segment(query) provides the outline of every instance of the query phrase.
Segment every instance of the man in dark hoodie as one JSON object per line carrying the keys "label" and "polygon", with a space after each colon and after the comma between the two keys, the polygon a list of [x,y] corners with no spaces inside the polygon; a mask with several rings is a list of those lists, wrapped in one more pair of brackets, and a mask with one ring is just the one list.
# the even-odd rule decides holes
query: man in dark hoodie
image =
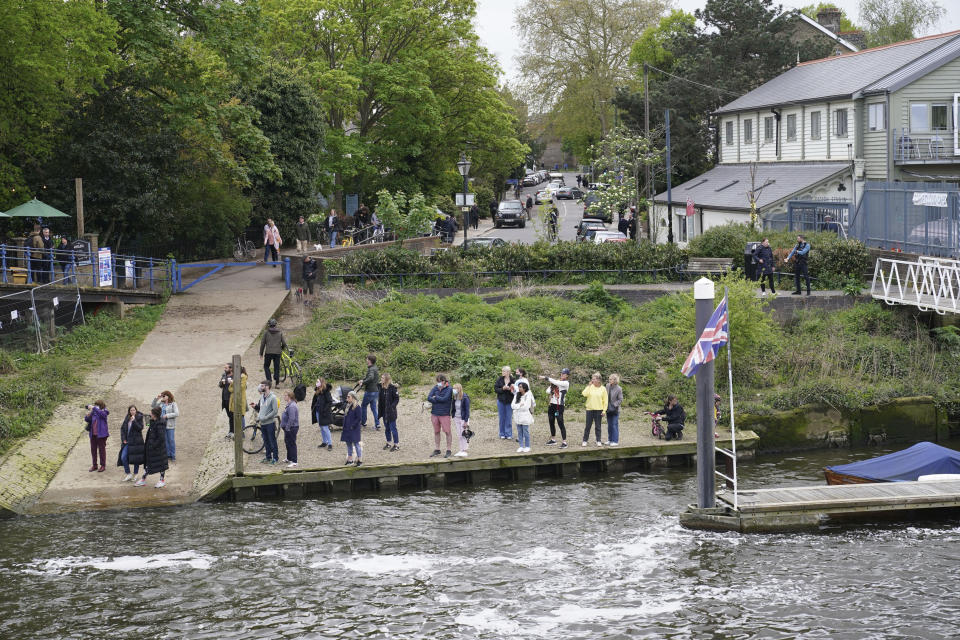
{"label": "man in dark hoodie", "polygon": [[373,354],[369,354],[366,359],[367,369],[366,375],[362,380],[358,381],[357,385],[363,393],[361,407],[361,426],[366,428],[367,406],[370,406],[374,421],[374,429],[380,430],[378,406],[379,400],[379,372],[376,366],[377,357]]}
{"label": "man in dark hoodie", "polygon": [[259,350],[260,355],[264,357],[264,366],[265,378],[269,381],[271,377],[270,374],[270,364],[273,363],[273,365],[275,386],[279,386],[281,353],[288,348],[282,332],[278,327],[276,319],[271,318],[268,323],[268,328],[264,333],[261,342]]}

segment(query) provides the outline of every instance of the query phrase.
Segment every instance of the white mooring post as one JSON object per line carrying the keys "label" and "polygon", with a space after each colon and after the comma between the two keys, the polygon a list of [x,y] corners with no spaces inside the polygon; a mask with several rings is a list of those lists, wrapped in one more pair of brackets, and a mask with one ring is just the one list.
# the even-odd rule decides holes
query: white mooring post
{"label": "white mooring post", "polygon": [[[700,366],[696,373],[697,421],[697,507],[702,508],[711,508],[715,506],[715,455],[714,432],[714,360]],[[715,287],[713,281],[707,278],[701,278],[694,283],[694,292],[696,316],[696,335],[699,340],[714,310]]]}

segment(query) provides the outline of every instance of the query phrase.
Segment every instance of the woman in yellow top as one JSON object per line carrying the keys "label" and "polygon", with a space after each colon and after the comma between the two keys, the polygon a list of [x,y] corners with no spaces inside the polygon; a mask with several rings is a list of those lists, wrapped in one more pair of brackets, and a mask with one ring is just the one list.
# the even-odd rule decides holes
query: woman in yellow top
{"label": "woman in yellow top", "polygon": [[586,399],[586,425],[581,446],[587,446],[590,434],[591,424],[595,425],[596,446],[602,446],[601,433],[601,417],[608,407],[608,396],[607,391],[602,382],[602,378],[600,372],[596,372],[592,375],[590,384],[581,392]]}

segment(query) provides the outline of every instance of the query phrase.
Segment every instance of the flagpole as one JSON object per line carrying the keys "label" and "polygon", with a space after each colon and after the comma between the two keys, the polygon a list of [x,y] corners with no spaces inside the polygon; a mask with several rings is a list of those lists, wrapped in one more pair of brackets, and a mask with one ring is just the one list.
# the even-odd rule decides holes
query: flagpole
{"label": "flagpole", "polygon": [[[715,390],[714,385],[714,352],[711,347],[707,347],[704,360],[696,370],[697,428],[697,476],[698,508],[712,508],[716,505],[715,488],[715,446],[714,441],[715,423],[713,410]],[[706,278],[701,278],[694,283],[696,330],[698,345],[703,338],[704,331],[714,314],[714,282]]]}
{"label": "flagpole", "polygon": [[727,287],[725,287],[724,297],[727,301],[727,323],[728,327],[727,338],[728,364],[728,375],[729,393],[730,415],[731,441],[732,460],[734,499],[734,509],[738,509],[737,463],[735,425],[732,374],[732,350],[731,346],[732,336],[732,332],[730,316],[729,292]]}

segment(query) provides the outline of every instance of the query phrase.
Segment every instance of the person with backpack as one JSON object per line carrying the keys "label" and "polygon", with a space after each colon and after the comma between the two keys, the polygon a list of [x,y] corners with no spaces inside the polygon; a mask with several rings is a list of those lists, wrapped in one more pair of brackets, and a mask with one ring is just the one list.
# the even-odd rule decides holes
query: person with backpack
{"label": "person with backpack", "polygon": [[788,256],[786,261],[789,263],[792,257],[796,256],[796,262],[794,266],[795,291],[791,295],[801,295],[801,277],[805,278],[807,296],[811,294],[810,278],[808,268],[808,256],[812,246],[805,239],[804,235],[797,235],[797,243]]}
{"label": "person with backpack", "polygon": [[517,424],[518,440],[520,446],[517,450],[518,453],[523,453],[531,451],[530,429],[534,422],[532,413],[535,405],[535,401],[526,381],[521,381],[516,384],[517,390],[516,395],[512,403],[512,410],[514,418]]}
{"label": "person with backpack", "polygon": [[259,354],[263,358],[265,378],[269,381],[271,377],[270,373],[271,363],[273,367],[273,374],[274,386],[279,387],[280,379],[280,374],[281,354],[288,348],[282,331],[278,326],[276,318],[270,318],[268,322],[268,327],[262,337],[259,349]]}
{"label": "person with backpack", "polygon": [[134,486],[144,486],[148,476],[156,473],[160,473],[160,480],[155,484],[155,488],[162,488],[166,486],[165,473],[169,466],[166,445],[166,427],[161,407],[152,407],[151,412],[151,417],[145,441],[144,452],[144,475],[134,483]]}
{"label": "person with backpack", "polygon": [[333,401],[330,385],[326,382],[325,378],[321,377],[316,380],[314,395],[311,402],[311,419],[313,424],[318,424],[321,432],[322,443],[317,446],[322,449],[332,450],[332,441],[330,427],[333,423],[333,417],[332,413]]}
{"label": "person with backpack", "polygon": [[619,446],[619,418],[620,410],[623,400],[623,391],[619,384],[620,380],[619,375],[614,373],[609,376],[609,382],[607,386],[608,400],[606,411],[606,415],[608,430],[608,440],[606,444],[609,446]]}
{"label": "person with backpack", "polygon": [[[139,467],[142,462],[143,454],[143,442],[142,431],[144,424],[144,417],[135,405],[129,405],[128,412],[121,425],[121,447],[118,457],[117,466],[122,466],[126,475],[122,481],[124,482],[132,480],[139,472]],[[131,449],[134,445],[138,447],[138,456],[131,463]],[[134,464],[134,469],[131,475],[130,464]]]}
{"label": "person with backpack", "polygon": [[382,418],[384,423],[386,443],[382,450],[389,450],[394,452],[399,450],[399,440],[397,426],[399,395],[398,386],[392,383],[392,376],[388,373],[383,373],[380,378],[380,387],[378,405],[379,414]]}
{"label": "person with backpack", "polygon": [[177,403],[175,401],[172,392],[165,390],[152,401],[151,408],[160,408],[162,417],[165,423],[166,452],[170,460],[176,461],[175,436],[175,430],[177,419],[180,415]]}
{"label": "person with backpack", "polygon": [[288,463],[286,468],[296,468],[298,459],[297,443],[296,440],[299,429],[299,411],[296,398],[292,390],[287,390],[284,394],[286,402],[286,406],[281,416],[280,427],[284,433],[286,453],[285,463]]}
{"label": "person with backpack", "polygon": [[556,427],[559,427],[561,438],[560,450],[568,447],[564,418],[565,401],[569,386],[569,368],[562,368],[559,379],[555,379],[544,376],[539,376],[540,380],[547,380],[549,384],[548,391],[549,400],[547,414],[550,431],[550,438],[545,444],[549,446],[556,445]]}
{"label": "person with backpack", "polygon": [[86,430],[89,434],[92,464],[88,472],[105,472],[106,442],[109,436],[107,417],[109,413],[101,399],[91,405],[87,405],[87,413],[84,419],[87,424]]}

